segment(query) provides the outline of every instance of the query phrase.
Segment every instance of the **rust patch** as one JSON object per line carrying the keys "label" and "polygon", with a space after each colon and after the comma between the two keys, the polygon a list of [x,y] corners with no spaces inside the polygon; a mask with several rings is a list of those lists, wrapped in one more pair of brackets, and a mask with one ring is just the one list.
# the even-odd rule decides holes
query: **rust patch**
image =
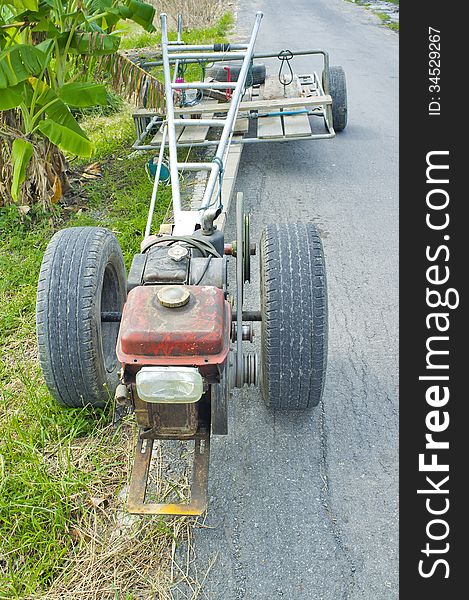
{"label": "rust patch", "polygon": [[185,306],[174,308],[163,307],[158,300],[157,295],[162,286],[138,286],[130,291],[127,301],[124,307],[117,346],[117,355],[120,362],[127,365],[192,365],[197,366],[224,363],[229,349],[229,336],[231,321],[231,308],[221,289],[210,286],[186,286],[190,294],[190,300]]}

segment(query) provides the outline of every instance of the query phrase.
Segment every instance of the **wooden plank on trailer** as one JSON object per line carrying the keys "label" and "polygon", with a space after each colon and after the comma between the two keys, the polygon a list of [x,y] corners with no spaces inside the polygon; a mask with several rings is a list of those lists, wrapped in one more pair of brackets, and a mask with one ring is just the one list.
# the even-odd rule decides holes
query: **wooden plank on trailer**
{"label": "wooden plank on trailer", "polygon": [[300,114],[292,115],[286,115],[283,117],[284,125],[285,137],[296,137],[300,136],[311,135],[311,127],[308,115],[305,112]]}
{"label": "wooden plank on trailer", "polygon": [[[162,128],[160,128],[160,129],[150,142],[150,145],[159,146],[161,145],[162,137]],[[176,126],[175,129],[176,139],[177,141],[182,132],[184,128],[184,127],[180,126]],[[168,145],[168,135],[166,135],[166,145]]]}
{"label": "wooden plank on trailer", "polygon": [[261,139],[267,139],[274,138],[283,137],[283,130],[281,118],[280,116],[270,116],[268,117],[259,117],[257,120],[257,137]]}
{"label": "wooden plank on trailer", "polygon": [[245,117],[238,117],[235,123],[234,132],[234,134],[243,134],[247,132],[249,127],[249,120],[247,116]]}
{"label": "wooden plank on trailer", "polygon": [[[208,132],[210,128],[209,126],[189,126],[184,129],[178,140],[181,143],[201,143],[205,141]],[[202,119],[213,119],[213,113],[203,113],[200,115]],[[214,103],[203,99],[198,106],[210,105]],[[191,115],[192,117],[194,113]]]}
{"label": "wooden plank on trailer", "polygon": [[[205,141],[208,132],[210,128],[209,126],[191,126],[183,128],[185,129],[180,136],[178,140],[181,143],[200,143]],[[202,114],[202,119],[209,119],[213,118],[213,113],[208,114]]]}
{"label": "wooden plank on trailer", "polygon": [[[235,123],[234,134],[244,134],[248,132],[249,128],[249,119],[246,113],[245,115],[239,115]],[[257,99],[262,98],[264,84],[249,87],[244,97],[246,101],[252,101],[253,98]]]}
{"label": "wooden plank on trailer", "polygon": [[[299,108],[313,106],[320,106],[332,104],[332,99],[330,95],[321,95],[308,97],[286,98],[263,100],[242,101],[239,106],[239,112],[257,110],[266,112],[270,111],[297,107]],[[228,112],[231,103],[222,103],[218,104],[211,102],[204,109],[197,106],[186,108],[175,108],[175,115],[191,114],[198,114],[210,111],[219,113]]]}
{"label": "wooden plank on trailer", "polygon": [[[283,130],[280,116],[262,117],[257,119],[257,137],[263,139],[275,138],[283,135]],[[265,94],[269,95],[272,93],[272,89],[275,84],[273,82],[274,80],[270,78],[266,78],[259,91],[258,101],[262,101],[265,97]]]}
{"label": "wooden plank on trailer", "polygon": [[265,100],[269,100],[285,98],[297,98],[302,96],[302,89],[299,77],[295,74],[291,83],[285,86],[281,83],[277,75],[273,76],[268,76],[265,81],[264,87],[263,98]]}
{"label": "wooden plank on trailer", "polygon": [[[283,135],[283,129],[280,115],[270,117],[261,117],[257,119],[257,137],[261,139],[268,139],[282,137]],[[271,94],[274,86],[274,79],[267,78],[260,88],[258,101],[262,101],[264,98],[264,94]]]}

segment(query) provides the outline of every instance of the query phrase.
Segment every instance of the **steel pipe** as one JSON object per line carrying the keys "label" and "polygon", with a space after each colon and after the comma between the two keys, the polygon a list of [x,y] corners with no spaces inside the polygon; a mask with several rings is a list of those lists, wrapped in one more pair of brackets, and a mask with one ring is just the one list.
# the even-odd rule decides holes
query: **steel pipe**
{"label": "steel pipe", "polygon": [[204,170],[211,171],[214,167],[214,163],[210,163],[194,162],[195,163],[187,162],[177,163],[178,169],[193,171],[200,171]]}
{"label": "steel pipe", "polygon": [[226,119],[174,119],[174,124],[178,126],[200,126],[219,127],[223,127],[226,123]]}
{"label": "steel pipe", "polygon": [[[191,45],[179,44],[177,43],[168,47],[168,52],[184,52],[205,51],[209,52],[214,51],[219,51],[221,46],[224,44],[200,45]],[[226,44],[230,47],[225,49],[226,51],[237,50],[244,50],[249,46],[246,44]]]}
{"label": "steel pipe", "polygon": [[151,232],[151,228],[153,217],[156,201],[157,192],[158,188],[165,145],[166,142],[167,126],[165,123],[162,130],[162,137],[155,178],[152,194],[149,212],[145,232],[145,238],[149,236]]}
{"label": "steel pipe", "polygon": [[[325,64],[325,67],[329,68],[329,57],[327,52],[323,50],[317,49],[308,49],[306,50],[292,51],[293,56],[319,55],[317,54],[323,55]],[[256,53],[252,55],[253,60],[260,59],[278,58],[278,52],[268,52],[266,53]],[[162,65],[162,61],[160,58],[159,60],[151,61],[142,63],[144,66],[153,67]],[[189,63],[197,63],[199,59],[184,59]],[[170,60],[171,61],[176,60],[171,55]]]}
{"label": "steel pipe", "polygon": [[[211,204],[211,200],[220,170],[220,165],[224,164],[225,152],[227,148],[233,132],[233,125],[236,119],[248,72],[251,64],[251,60],[263,13],[257,12],[256,17],[248,47],[238,76],[238,80],[230,102],[230,108],[226,117],[226,123],[221,134],[214,160],[216,167],[211,171],[203,199],[201,205],[200,209],[208,209]],[[205,210],[202,215],[202,229],[210,231],[213,225],[213,220],[216,213],[216,209],[211,211]]]}
{"label": "steel pipe", "polygon": [[[266,139],[253,137],[254,138],[243,138],[239,140],[232,140],[231,144],[236,145],[240,145],[258,143],[272,143],[274,140],[276,143],[289,142],[296,141],[307,140],[330,139],[336,136],[335,132],[329,133],[298,136],[293,138],[287,137],[271,139],[267,138]],[[203,147],[216,146],[219,142],[216,140],[207,140],[203,142],[196,142],[180,143],[179,147]],[[155,146],[147,145],[143,145],[134,148],[138,150],[154,150]]]}
{"label": "steel pipe", "polygon": [[180,89],[218,89],[222,90],[229,89],[235,89],[237,82],[176,82],[172,84],[172,88],[177,90]]}
{"label": "steel pipe", "polygon": [[[182,41],[182,15],[180,14],[178,15],[177,24],[177,42],[179,45]],[[179,61],[177,60],[174,65],[173,82],[175,82],[177,78],[177,75],[179,67]]]}
{"label": "steel pipe", "polygon": [[163,63],[166,107],[166,114],[168,133],[168,141],[170,161],[170,171],[173,209],[175,221],[178,215],[181,211],[181,201],[177,163],[178,161],[176,139],[174,124],[174,113],[173,92],[171,86],[171,78],[170,67],[167,48],[168,41],[167,32],[167,17],[166,13],[161,13],[162,39]]}
{"label": "steel pipe", "polygon": [[132,146],[133,149],[139,149],[141,141],[147,136],[150,131],[157,123],[162,121],[162,117],[159,115],[155,115],[150,121],[143,131],[137,138],[137,139]]}
{"label": "steel pipe", "polygon": [[245,58],[245,52],[228,52],[205,52],[171,53],[170,61],[179,60],[188,60],[201,61],[212,62],[216,60],[240,60]]}

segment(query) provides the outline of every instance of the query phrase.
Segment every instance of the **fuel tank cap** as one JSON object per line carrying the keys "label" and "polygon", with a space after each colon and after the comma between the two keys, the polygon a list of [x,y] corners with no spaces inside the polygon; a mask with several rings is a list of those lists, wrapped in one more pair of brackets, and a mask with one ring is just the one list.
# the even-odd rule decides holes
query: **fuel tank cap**
{"label": "fuel tank cap", "polygon": [[166,307],[171,308],[181,307],[185,305],[189,302],[190,297],[190,293],[188,289],[184,286],[178,285],[171,285],[161,288],[157,293],[157,297],[160,304]]}

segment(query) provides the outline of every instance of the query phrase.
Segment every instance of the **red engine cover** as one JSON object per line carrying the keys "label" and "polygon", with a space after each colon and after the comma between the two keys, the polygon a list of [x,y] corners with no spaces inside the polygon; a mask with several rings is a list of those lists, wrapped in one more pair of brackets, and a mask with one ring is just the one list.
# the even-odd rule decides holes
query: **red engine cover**
{"label": "red engine cover", "polygon": [[190,300],[184,307],[168,308],[160,304],[157,295],[162,286],[137,286],[130,291],[123,312],[117,345],[117,356],[120,362],[127,365],[158,365],[162,366],[177,365],[195,366],[224,363],[229,349],[231,318],[231,306],[225,301],[223,290],[210,286],[185,286],[190,293]]}

